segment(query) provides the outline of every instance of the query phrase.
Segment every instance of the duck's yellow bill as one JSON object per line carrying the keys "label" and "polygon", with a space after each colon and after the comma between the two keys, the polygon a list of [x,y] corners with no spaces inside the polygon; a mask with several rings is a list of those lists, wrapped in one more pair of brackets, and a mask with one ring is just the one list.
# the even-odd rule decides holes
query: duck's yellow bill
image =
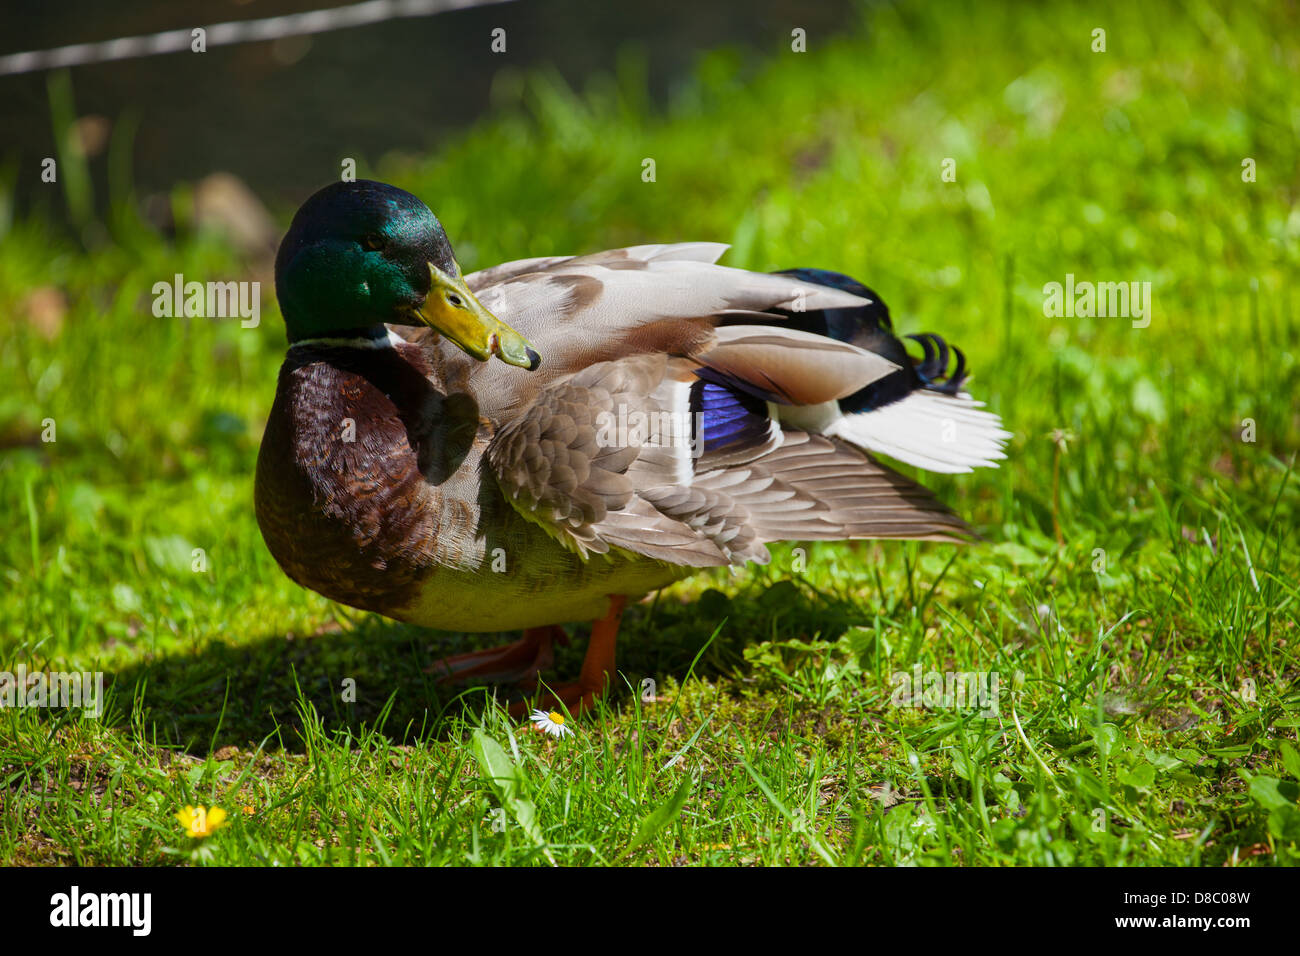
{"label": "duck's yellow bill", "polygon": [[424,304],[414,311],[420,321],[444,335],[473,357],[485,362],[494,355],[509,364],[530,370],[536,369],[540,363],[540,356],[523,336],[501,321],[483,306],[469,289],[460,275],[451,276],[430,262],[431,288]]}

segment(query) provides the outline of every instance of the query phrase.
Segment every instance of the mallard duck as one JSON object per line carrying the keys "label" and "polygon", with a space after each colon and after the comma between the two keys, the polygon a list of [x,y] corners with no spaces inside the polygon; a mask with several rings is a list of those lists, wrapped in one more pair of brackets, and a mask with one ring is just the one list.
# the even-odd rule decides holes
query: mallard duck
{"label": "mallard duck", "polygon": [[504,647],[455,655],[437,665],[444,679],[535,680],[568,622],[595,621],[580,677],[553,688],[551,705],[581,708],[603,693],[614,674],[616,634],[624,603],[704,568],[769,562],[771,542],[877,538],[965,540],[969,528],[926,489],[874,459],[874,451],[935,471],[959,472],[996,463],[1008,433],[964,391],[964,359],[949,373],[947,345],[937,336],[918,337],[926,358],[911,360],[876,294],[844,275],[807,269],[765,275],[715,264],[727,246],[708,242],[644,245],[590,254],[517,260],[463,276],[441,222],[420,198],[385,183],[358,181],[327,185],[300,207],[277,252],[276,288],[289,343],[259,454],[255,488],[256,515],[268,548],[289,578],[334,600],[414,624],[458,632],[523,631],[522,638]]}

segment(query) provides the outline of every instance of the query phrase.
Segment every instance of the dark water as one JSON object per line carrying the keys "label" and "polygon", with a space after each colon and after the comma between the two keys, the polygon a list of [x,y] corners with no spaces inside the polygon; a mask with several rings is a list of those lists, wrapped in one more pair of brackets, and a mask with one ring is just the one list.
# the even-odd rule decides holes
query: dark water
{"label": "dark water", "polygon": [[[401,20],[287,41],[253,43],[71,68],[77,116],[88,116],[92,142],[127,124],[135,124],[130,175],[139,193],[149,194],[221,169],[237,174],[268,202],[295,202],[321,182],[338,176],[340,157],[355,156],[372,164],[391,150],[414,152],[435,148],[448,134],[475,121],[489,110],[492,83],[499,70],[553,66],[577,88],[594,72],[613,72],[621,56],[640,55],[646,64],[651,94],[661,100],[706,50],[729,46],[758,61],[788,48],[792,27],[805,28],[811,44],[856,24],[859,6],[851,0],[754,0],[747,2],[572,0],[524,0],[422,18]],[[39,3],[6,1],[0,16],[0,54],[338,6],[330,0],[150,1],[127,5],[93,0]],[[0,78],[0,163],[18,164],[15,185],[19,208],[58,209],[41,201],[40,160],[54,154],[47,72]],[[103,154],[90,161],[101,205],[109,176]],[[506,53],[490,52],[492,30],[506,29]]]}

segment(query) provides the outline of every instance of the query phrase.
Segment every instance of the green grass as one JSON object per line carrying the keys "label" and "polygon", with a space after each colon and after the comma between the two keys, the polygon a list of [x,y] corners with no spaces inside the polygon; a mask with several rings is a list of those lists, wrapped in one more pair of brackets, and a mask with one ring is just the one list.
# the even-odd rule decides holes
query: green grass
{"label": "green grass", "polygon": [[[1016,432],[1002,469],[928,481],[986,537],[972,547],[867,544],[777,548],[770,568],[699,576],[629,610],[619,652],[625,683],[564,742],[510,724],[480,688],[460,696],[432,684],[421,668],[466,641],[351,612],[290,583],[265,551],[251,510],[252,469],[284,342],[272,305],[255,331],[231,321],[153,319],[150,287],[178,272],[197,279],[264,276],[264,267],[187,228],[185,192],[175,194],[182,229],[171,243],[151,234],[121,201],[91,253],[36,219],[13,223],[0,249],[0,310],[9,318],[0,365],[0,490],[6,528],[0,553],[0,665],[106,671],[111,705],[101,721],[52,710],[0,710],[0,862],[311,864],[1294,864],[1300,861],[1298,591],[1300,324],[1296,323],[1300,21],[1283,5],[1195,3],[1056,8],[903,4],[871,10],[852,35],[793,54],[780,37],[764,63],[718,52],[662,108],[649,105],[638,61],[576,93],[549,75],[497,77],[495,114],[433,158],[362,162],[361,172],[413,189],[439,212],[467,270],[503,260],[647,241],[730,240],[729,264],[758,269],[814,265],[851,272],[883,294],[903,331],[935,330],[964,348],[977,374],[973,387]],[[1045,318],[1042,287],[1070,273],[1085,281],[1152,281],[1154,320]],[[895,673],[997,672],[999,710],[895,706]],[[185,803],[226,808],[233,821],[194,851],[173,816]],[[57,335],[26,321],[31,291],[57,287],[70,305]],[[582,639],[560,655],[560,672],[576,671]],[[654,679],[661,700],[643,704],[632,688]],[[1091,52],[1093,28],[1107,29],[1107,52]],[[1241,181],[1244,157],[1256,160],[1257,182]],[[57,442],[39,440],[45,418],[56,420]],[[957,182],[941,180],[943,159],[956,159]],[[656,160],[656,183],[640,179],[645,157]],[[192,571],[193,549],[205,550],[208,570]]]}

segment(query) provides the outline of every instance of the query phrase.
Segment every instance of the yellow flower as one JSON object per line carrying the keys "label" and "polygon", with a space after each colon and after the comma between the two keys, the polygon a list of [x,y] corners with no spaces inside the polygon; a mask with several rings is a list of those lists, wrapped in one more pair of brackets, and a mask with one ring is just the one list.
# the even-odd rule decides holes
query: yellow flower
{"label": "yellow flower", "polygon": [[191,838],[205,838],[209,836],[222,826],[226,821],[227,814],[223,809],[214,806],[209,811],[202,806],[196,807],[186,805],[183,809],[177,812],[175,816]]}

